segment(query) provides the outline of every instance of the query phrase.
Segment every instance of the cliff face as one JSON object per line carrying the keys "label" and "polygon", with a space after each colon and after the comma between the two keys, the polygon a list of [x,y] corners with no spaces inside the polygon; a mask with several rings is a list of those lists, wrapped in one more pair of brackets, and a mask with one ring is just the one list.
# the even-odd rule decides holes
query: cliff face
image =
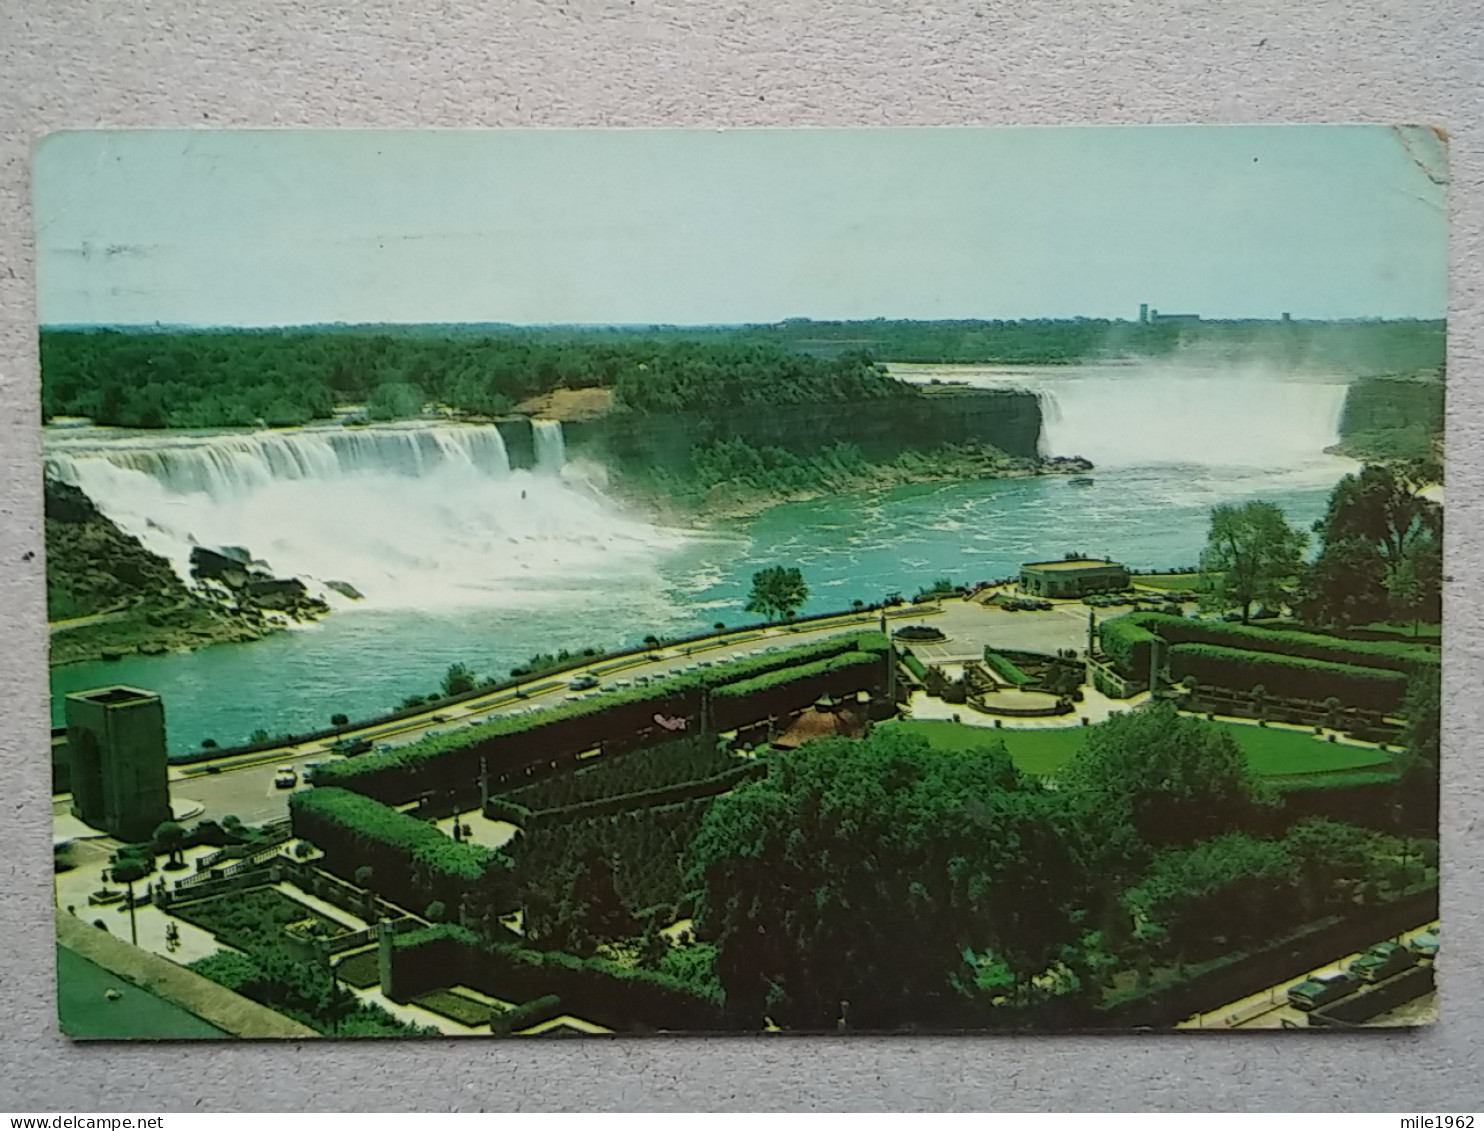
{"label": "cliff face", "polygon": [[855,444],[869,461],[887,461],[907,450],[936,448],[946,444],[987,444],[1016,457],[1035,457],[1041,429],[1040,404],[1033,393],[1014,390],[980,390],[951,386],[925,389],[920,395],[845,403],[742,407],[713,416],[687,412],[669,414],[615,413],[591,420],[569,420],[564,426],[568,451],[618,466],[640,466],[684,469],[696,445],[739,438],[756,447],[775,447],[806,455],[840,442]]}
{"label": "cliff face", "polygon": [[1346,397],[1340,427],[1342,437],[1382,428],[1421,427],[1431,431],[1441,431],[1443,426],[1444,391],[1442,380],[1422,378],[1377,377],[1363,379],[1351,385]]}
{"label": "cliff face", "polygon": [[1363,459],[1441,459],[1444,418],[1444,385],[1440,376],[1424,375],[1412,377],[1375,377],[1361,379],[1350,386],[1346,396],[1340,424],[1341,443],[1336,448],[1340,453]]}

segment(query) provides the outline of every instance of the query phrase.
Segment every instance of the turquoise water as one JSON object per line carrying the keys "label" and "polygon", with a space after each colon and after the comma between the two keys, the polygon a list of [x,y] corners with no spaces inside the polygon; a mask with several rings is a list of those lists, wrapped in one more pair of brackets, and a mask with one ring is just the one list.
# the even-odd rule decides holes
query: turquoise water
{"label": "turquoise water", "polygon": [[1351,466],[1343,461],[1320,459],[1292,471],[1171,465],[1098,471],[1093,486],[1077,487],[1062,479],[1001,480],[912,487],[784,505],[708,533],[686,536],[638,575],[626,574],[609,585],[592,579],[554,585],[528,602],[427,609],[342,608],[314,626],[250,644],[214,646],[197,652],[72,666],[52,671],[53,717],[60,722],[62,695],[118,682],[155,690],[164,698],[171,751],[192,750],[208,737],[224,746],[243,741],[259,726],[275,734],[322,728],[337,711],[359,719],[388,710],[410,693],[427,694],[455,660],[498,678],[538,650],[637,644],[648,634],[675,635],[757,619],[742,611],[752,573],[769,564],[799,565],[812,592],[805,612],[830,612],[898,590],[909,596],[941,576],[965,583],[1012,576],[1023,562],[1076,552],[1109,556],[1140,569],[1183,567],[1198,560],[1213,504],[1259,499],[1278,503],[1296,526],[1306,528],[1322,515],[1329,490]]}

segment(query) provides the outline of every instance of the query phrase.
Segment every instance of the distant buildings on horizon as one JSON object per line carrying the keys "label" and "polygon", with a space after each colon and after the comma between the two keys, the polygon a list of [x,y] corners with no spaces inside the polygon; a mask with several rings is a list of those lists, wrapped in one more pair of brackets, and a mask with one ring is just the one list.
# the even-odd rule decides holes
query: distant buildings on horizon
{"label": "distant buildings on horizon", "polygon": [[[1138,322],[1142,324],[1185,324],[1198,323],[1202,321],[1202,315],[1193,313],[1162,313],[1156,309],[1150,307],[1148,303],[1141,303],[1139,309]],[[1290,312],[1285,311],[1281,313],[1280,320],[1285,323],[1292,321]]]}

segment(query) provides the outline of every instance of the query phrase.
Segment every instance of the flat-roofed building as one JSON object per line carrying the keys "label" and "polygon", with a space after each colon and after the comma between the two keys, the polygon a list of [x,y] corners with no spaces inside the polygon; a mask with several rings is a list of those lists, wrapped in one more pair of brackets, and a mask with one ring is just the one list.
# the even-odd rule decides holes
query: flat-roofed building
{"label": "flat-roofed building", "polygon": [[68,744],[71,760],[72,813],[84,822],[126,841],[147,841],[159,824],[171,818],[163,706],[159,697],[151,692],[119,686],[67,695],[65,705]]}
{"label": "flat-roofed building", "polygon": [[1027,563],[1022,566],[1020,576],[1020,588],[1028,594],[1042,598],[1073,599],[1093,594],[1122,591],[1130,586],[1128,569],[1119,563],[1100,559],[1073,558],[1053,561]]}

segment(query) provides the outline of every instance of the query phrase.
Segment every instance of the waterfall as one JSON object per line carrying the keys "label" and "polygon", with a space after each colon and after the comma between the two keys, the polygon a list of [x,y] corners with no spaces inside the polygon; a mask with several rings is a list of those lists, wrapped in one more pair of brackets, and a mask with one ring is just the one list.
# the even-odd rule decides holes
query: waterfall
{"label": "waterfall", "polygon": [[193,546],[243,545],[275,572],[315,582],[344,581],[365,594],[367,606],[421,608],[500,604],[538,608],[546,598],[570,600],[573,594],[653,574],[657,557],[680,544],[680,536],[622,514],[600,493],[567,485],[555,474],[561,454],[560,424],[537,432],[542,474],[512,469],[500,432],[492,425],[406,424],[190,434],[126,432],[103,428],[46,430],[44,453],[47,475],[80,486],[114,522],[187,575]]}
{"label": "waterfall", "polygon": [[110,429],[68,430],[47,441],[45,458],[47,475],[81,486],[82,464],[100,459],[115,469],[144,473],[173,494],[203,493],[216,500],[242,497],[279,480],[326,480],[366,470],[418,478],[442,466],[467,467],[496,477],[511,472],[503,438],[495,426],[427,426],[389,425],[350,428],[326,427],[245,433],[172,435],[110,434]]}
{"label": "waterfall", "polygon": [[893,376],[916,382],[939,380],[985,388],[1018,388],[1037,394],[1041,410],[1040,453],[1045,456],[1083,456],[1101,470],[1173,466],[1281,471],[1321,468],[1327,474],[1344,462],[1323,453],[1339,441],[1339,425],[1349,385],[1344,377],[1295,373],[1241,363],[1219,366],[1163,361],[1056,366],[893,365]]}
{"label": "waterfall", "polygon": [[1339,441],[1339,423],[1348,386],[1340,380],[1301,379],[1262,372],[1191,370],[1174,367],[1109,367],[1101,372],[1083,370],[1045,379],[1038,388],[1043,414],[1041,448],[1044,455],[1079,455],[1091,460],[1099,469],[1169,465],[1223,468],[1262,468],[1278,471],[1331,461],[1323,452]]}
{"label": "waterfall", "polygon": [[532,419],[532,423],[536,464],[537,470],[548,473],[558,473],[566,463],[566,454],[563,427],[561,421]]}

